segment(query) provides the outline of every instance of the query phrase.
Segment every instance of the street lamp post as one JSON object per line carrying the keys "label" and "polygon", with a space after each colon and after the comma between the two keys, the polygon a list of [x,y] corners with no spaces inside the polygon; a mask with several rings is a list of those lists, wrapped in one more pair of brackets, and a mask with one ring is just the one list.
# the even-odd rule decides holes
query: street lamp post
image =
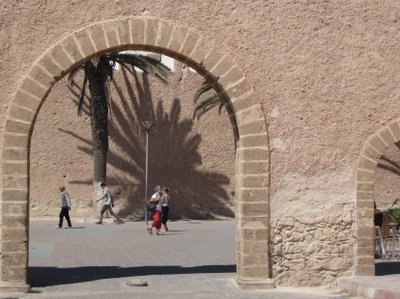
{"label": "street lamp post", "polygon": [[[146,134],[146,152],[145,171],[145,198],[147,202],[147,200],[148,192],[147,194],[148,188],[148,136],[150,128],[154,125],[153,121],[150,121],[149,120],[141,122],[142,126],[145,128]],[[145,220],[147,226],[148,224],[148,213],[146,205],[145,207]]]}

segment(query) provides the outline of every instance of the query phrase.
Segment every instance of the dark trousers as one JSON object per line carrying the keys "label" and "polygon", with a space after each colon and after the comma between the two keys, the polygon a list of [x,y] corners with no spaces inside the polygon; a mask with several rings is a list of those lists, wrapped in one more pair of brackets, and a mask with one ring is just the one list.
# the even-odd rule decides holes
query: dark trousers
{"label": "dark trousers", "polygon": [[69,208],[67,207],[63,207],[62,206],[61,211],[59,215],[59,226],[61,229],[63,222],[63,220],[64,216],[67,221],[69,227],[73,227],[72,226],[70,219],[69,212]]}
{"label": "dark trousers", "polygon": [[168,206],[163,206],[162,209],[162,221],[161,219],[162,224],[166,224],[168,220],[168,216],[169,208]]}

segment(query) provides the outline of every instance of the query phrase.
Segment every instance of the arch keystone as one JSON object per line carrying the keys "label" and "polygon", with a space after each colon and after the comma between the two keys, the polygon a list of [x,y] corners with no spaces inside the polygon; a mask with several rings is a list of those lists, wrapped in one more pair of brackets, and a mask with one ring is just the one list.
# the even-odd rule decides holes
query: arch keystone
{"label": "arch keystone", "polygon": [[134,45],[143,44],[144,42],[144,19],[142,18],[131,18],[129,19],[130,39],[130,43]]}
{"label": "arch keystone", "polygon": [[159,23],[158,19],[150,18],[146,18],[145,20],[144,43],[145,45],[149,45],[152,46],[156,45],[158,34],[158,29]]}
{"label": "arch keystone", "polygon": [[106,40],[105,33],[102,26],[98,24],[88,27],[87,31],[90,37],[90,39],[97,53],[105,50],[108,49],[107,43],[108,41]]}
{"label": "arch keystone", "polygon": [[169,43],[170,41],[173,28],[173,24],[168,22],[159,22],[158,33],[157,35],[156,46],[164,48],[168,48]]}
{"label": "arch keystone", "polygon": [[124,20],[114,20],[107,22],[103,23],[103,28],[107,41],[109,47],[112,48],[117,47],[123,45],[128,45],[130,42],[130,33],[128,21],[127,19],[122,19]]}
{"label": "arch keystone", "polygon": [[188,32],[188,29],[184,27],[174,25],[173,28],[171,35],[171,36],[168,47],[171,50],[175,52],[179,52],[179,51],[183,45],[184,45],[186,36]]}

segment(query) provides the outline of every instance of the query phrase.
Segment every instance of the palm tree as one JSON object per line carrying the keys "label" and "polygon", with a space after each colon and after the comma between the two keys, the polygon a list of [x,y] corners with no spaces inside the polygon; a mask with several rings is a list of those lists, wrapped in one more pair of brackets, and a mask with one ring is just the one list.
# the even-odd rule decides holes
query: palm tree
{"label": "palm tree", "polygon": [[[219,114],[222,110],[226,104],[220,96],[216,93],[214,88],[214,84],[208,81],[204,81],[201,85],[196,91],[193,100],[195,105],[193,115],[193,119],[197,118],[197,120],[208,111],[214,107],[219,106]],[[208,94],[204,100],[200,101],[199,100],[204,94]]]}
{"label": "palm tree", "polygon": [[93,174],[94,186],[98,185],[98,183],[106,181],[107,158],[108,148],[108,124],[109,108],[111,99],[110,94],[110,82],[113,78],[113,74],[116,68],[117,63],[132,74],[135,72],[135,67],[147,74],[152,75],[161,80],[162,82],[167,83],[167,77],[170,73],[169,68],[157,60],[150,57],[134,53],[120,52],[111,52],[92,59],[86,62],[72,71],[69,76],[70,85],[77,85],[74,80],[75,76],[78,72],[83,70],[84,76],[83,82],[81,86],[78,85],[79,89],[78,106],[78,115],[81,114],[86,93],[86,86],[89,82],[89,113],[91,121],[94,173]]}

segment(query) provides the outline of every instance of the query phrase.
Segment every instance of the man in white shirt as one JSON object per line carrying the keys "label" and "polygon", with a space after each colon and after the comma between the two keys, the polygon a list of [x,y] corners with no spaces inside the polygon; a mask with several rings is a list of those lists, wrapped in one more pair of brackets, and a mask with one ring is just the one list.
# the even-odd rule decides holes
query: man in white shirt
{"label": "man in white shirt", "polygon": [[114,206],[110,190],[106,187],[106,185],[103,181],[100,185],[102,194],[100,198],[95,201],[97,202],[103,199],[103,205],[100,211],[100,217],[99,221],[96,222],[96,224],[102,224],[103,214],[104,216],[105,211],[107,211],[113,216],[117,219],[117,224],[122,224],[123,222],[119,217],[115,215],[112,209],[113,205]]}

